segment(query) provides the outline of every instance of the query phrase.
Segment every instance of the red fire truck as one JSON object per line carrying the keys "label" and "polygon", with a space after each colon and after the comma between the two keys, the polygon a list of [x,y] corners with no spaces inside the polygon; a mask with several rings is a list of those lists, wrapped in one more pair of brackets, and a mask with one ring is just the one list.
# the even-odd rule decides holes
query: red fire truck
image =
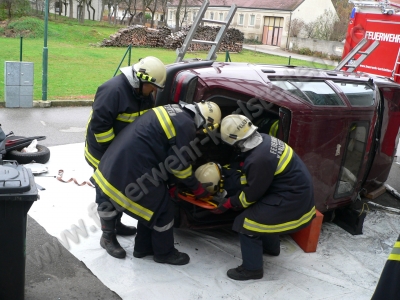
{"label": "red fire truck", "polygon": [[[391,79],[400,84],[400,53],[399,49],[400,43],[400,4],[389,2],[391,1],[356,1],[350,0],[354,5],[350,19],[343,54],[343,59],[348,58],[348,64],[343,65],[343,70],[348,69],[354,63],[354,71],[358,71],[383,76]],[[361,62],[355,64],[358,58],[364,55],[365,59]],[[365,38],[365,43],[361,45],[358,44]],[[357,45],[359,45],[360,49],[357,49]],[[351,55],[352,50],[354,55]]]}

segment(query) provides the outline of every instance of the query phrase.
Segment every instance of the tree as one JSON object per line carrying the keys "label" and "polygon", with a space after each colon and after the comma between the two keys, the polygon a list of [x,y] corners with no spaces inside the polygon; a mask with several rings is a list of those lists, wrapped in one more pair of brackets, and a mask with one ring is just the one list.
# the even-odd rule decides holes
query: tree
{"label": "tree", "polygon": [[[28,0],[0,0],[0,17],[2,18],[7,17],[7,18],[11,19],[14,17],[19,17],[28,14],[28,13],[30,9],[30,5]],[[2,16],[2,10],[6,11],[5,12],[5,16],[3,17]]]}
{"label": "tree", "polygon": [[150,6],[154,0],[142,0],[142,24],[145,25],[146,21],[146,16],[145,18],[146,12],[146,8]]}
{"label": "tree", "polygon": [[303,32],[304,32],[306,38],[313,38],[315,34],[315,29],[316,25],[314,20],[313,22],[309,22],[304,24],[303,28]]}
{"label": "tree", "polygon": [[90,21],[91,17],[90,10],[91,9],[93,13],[92,16],[92,20],[95,20],[95,14],[96,10],[95,9],[92,5],[92,0],[87,0],[87,4],[88,18]]}
{"label": "tree", "polygon": [[331,36],[331,40],[338,41],[343,41],[345,38],[349,22],[350,15],[353,8],[353,5],[348,2],[348,0],[333,0],[332,2],[336,10],[338,16],[338,20],[334,23],[333,27],[333,31]]}
{"label": "tree", "polygon": [[315,22],[315,29],[313,38],[315,38],[323,40],[330,40],[331,35],[333,31],[333,27],[334,23],[338,20],[338,18],[334,12],[330,10],[325,10],[323,14],[318,17]]}
{"label": "tree", "polygon": [[305,23],[303,20],[295,18],[296,19],[291,20],[290,25],[289,32],[289,36],[292,37],[298,37],[300,32],[302,31],[305,25]]}

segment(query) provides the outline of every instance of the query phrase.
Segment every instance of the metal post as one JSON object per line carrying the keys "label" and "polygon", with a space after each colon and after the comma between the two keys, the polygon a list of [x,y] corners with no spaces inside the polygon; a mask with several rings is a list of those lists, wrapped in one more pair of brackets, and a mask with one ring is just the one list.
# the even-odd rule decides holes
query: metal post
{"label": "metal post", "polygon": [[21,35],[20,40],[20,62],[22,62],[22,56],[23,42],[23,38]]}
{"label": "metal post", "polygon": [[44,29],[44,37],[43,58],[43,63],[42,84],[42,100],[47,100],[47,81],[48,61],[48,50],[47,45],[48,25],[48,18],[49,0],[45,0],[45,8]]}
{"label": "metal post", "polygon": [[291,56],[289,56],[288,66],[289,65],[290,67],[291,60]]}

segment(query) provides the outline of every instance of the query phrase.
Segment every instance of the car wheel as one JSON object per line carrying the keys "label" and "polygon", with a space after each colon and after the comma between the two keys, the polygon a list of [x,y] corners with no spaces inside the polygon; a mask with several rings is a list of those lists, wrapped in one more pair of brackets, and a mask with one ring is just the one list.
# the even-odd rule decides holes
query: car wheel
{"label": "car wheel", "polygon": [[18,150],[13,150],[7,153],[5,159],[10,160],[15,160],[20,164],[27,164],[32,162],[33,161],[37,163],[41,163],[43,164],[49,161],[50,157],[50,150],[46,147],[42,145],[37,145],[36,147],[38,151],[39,152],[29,153],[22,152]]}

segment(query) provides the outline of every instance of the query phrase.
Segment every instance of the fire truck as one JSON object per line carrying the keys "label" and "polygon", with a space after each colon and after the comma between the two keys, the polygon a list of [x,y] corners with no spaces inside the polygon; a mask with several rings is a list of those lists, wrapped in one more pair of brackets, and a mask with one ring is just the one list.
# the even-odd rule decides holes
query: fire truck
{"label": "fire truck", "polygon": [[389,78],[400,84],[400,4],[392,3],[389,1],[359,1],[349,0],[349,2],[355,4],[351,14],[343,53],[343,59],[337,69],[352,71],[356,71],[373,74]]}

